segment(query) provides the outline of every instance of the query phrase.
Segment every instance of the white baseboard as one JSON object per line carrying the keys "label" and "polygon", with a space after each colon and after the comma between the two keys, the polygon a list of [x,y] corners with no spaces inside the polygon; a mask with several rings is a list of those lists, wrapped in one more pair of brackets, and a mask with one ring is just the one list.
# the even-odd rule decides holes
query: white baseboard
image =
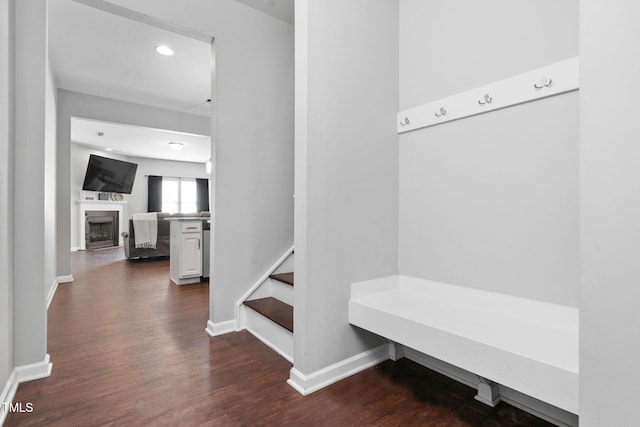
{"label": "white baseboard", "polygon": [[66,283],[70,283],[74,281],[74,279],[72,275],[66,275],[62,276],[58,276],[57,279],[57,280],[59,284]]}
{"label": "white baseboard", "polygon": [[[558,426],[565,427],[578,427],[578,416],[549,404],[504,386],[500,384],[500,400],[525,411]],[[479,382],[478,376],[470,372],[407,347],[404,347],[404,354],[406,358],[468,386],[477,389]]]}
{"label": "white baseboard", "polygon": [[47,309],[48,309],[58,288],[58,283],[59,283],[57,279],[54,279],[54,280],[49,290],[47,297]]}
{"label": "white baseboard", "polygon": [[286,382],[302,395],[308,395],[327,386],[382,362],[389,359],[389,345],[386,344],[353,356],[307,375],[302,373],[294,367],[290,371],[290,379]]}
{"label": "white baseboard", "polygon": [[47,309],[48,309],[54,297],[57,290],[59,284],[62,283],[70,283],[74,280],[72,275],[66,275],[64,276],[59,276],[55,279],[54,280],[49,290],[47,297]]}
{"label": "white baseboard", "polygon": [[14,370],[16,374],[16,378],[19,383],[35,380],[47,377],[51,375],[52,365],[50,361],[50,355],[46,354],[43,361],[21,366],[17,366]]}
{"label": "white baseboard", "polygon": [[215,323],[210,320],[207,321],[207,326],[204,330],[212,337],[213,337],[236,331],[236,321],[232,320],[221,322]]}
{"label": "white baseboard", "polygon": [[25,382],[39,379],[47,377],[51,375],[52,365],[50,361],[50,355],[46,354],[43,361],[21,366],[15,367],[12,371],[4,387],[0,396],[0,426],[2,426],[8,413],[8,407],[13,401],[19,384]]}
{"label": "white baseboard", "polygon": [[0,426],[2,426],[5,420],[8,413],[8,404],[12,403],[17,390],[19,384],[17,379],[15,370],[13,370],[10,375],[4,387],[0,396],[0,403],[2,407],[0,407]]}
{"label": "white baseboard", "polygon": [[501,385],[500,390],[501,400],[511,405],[558,426],[563,427],[577,427],[579,424],[579,416],[566,411],[521,393],[517,391]]}
{"label": "white baseboard", "polygon": [[80,248],[78,247],[71,247],[71,252],[75,252],[80,250]]}

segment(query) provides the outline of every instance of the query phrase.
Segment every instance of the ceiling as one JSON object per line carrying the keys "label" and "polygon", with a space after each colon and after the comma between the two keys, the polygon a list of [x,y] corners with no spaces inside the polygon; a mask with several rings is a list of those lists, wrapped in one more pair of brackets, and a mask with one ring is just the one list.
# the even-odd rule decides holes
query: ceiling
{"label": "ceiling", "polygon": [[[202,115],[209,115],[209,108],[206,100],[211,97],[211,48],[210,44],[110,13],[70,0],[49,0],[49,54],[53,73],[59,88],[110,98]],[[174,48],[175,54],[169,57],[160,55],[153,49],[160,44],[165,44]]]}
{"label": "ceiling", "polygon": [[[135,126],[71,117],[71,141],[80,144],[129,156],[142,157],[188,162],[205,163],[210,157],[210,138],[206,136]],[[183,149],[179,151],[172,151],[169,146],[170,141],[183,143]],[[100,131],[103,135],[99,136]]]}
{"label": "ceiling", "polygon": [[294,24],[294,0],[235,0],[238,2],[267,14],[290,24]]}
{"label": "ceiling", "polygon": [[[102,0],[49,0],[49,55],[53,74],[58,88],[98,96],[205,116],[210,116],[211,80],[211,45],[206,35],[194,34],[181,35],[167,30],[163,23],[153,23],[146,17],[137,16],[135,12]],[[175,133],[117,124],[75,119],[72,123],[72,141],[103,149],[110,148],[124,155],[201,162],[209,160],[209,148],[204,154],[194,140],[192,147],[190,142],[181,153],[167,150],[168,139],[175,137]],[[241,3],[286,22],[293,23],[293,0],[235,0]],[[158,44],[166,44],[176,52],[173,56],[161,56],[154,50]],[[95,136],[98,131],[106,132],[103,138]],[[154,144],[151,138],[158,138]]]}

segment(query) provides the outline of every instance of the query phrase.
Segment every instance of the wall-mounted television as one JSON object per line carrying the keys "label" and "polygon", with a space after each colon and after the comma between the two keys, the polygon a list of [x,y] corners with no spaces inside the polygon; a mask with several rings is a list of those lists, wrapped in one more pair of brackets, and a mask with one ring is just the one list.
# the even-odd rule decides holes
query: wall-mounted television
{"label": "wall-mounted television", "polygon": [[138,164],[99,156],[91,154],[89,160],[82,190],[131,194],[137,168]]}

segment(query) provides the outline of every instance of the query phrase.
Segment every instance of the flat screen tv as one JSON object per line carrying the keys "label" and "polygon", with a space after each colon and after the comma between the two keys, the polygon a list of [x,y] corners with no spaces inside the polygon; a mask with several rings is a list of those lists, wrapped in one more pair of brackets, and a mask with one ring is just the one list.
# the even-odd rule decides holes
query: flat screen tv
{"label": "flat screen tv", "polygon": [[131,194],[137,168],[138,164],[99,156],[91,154],[90,156],[82,190]]}

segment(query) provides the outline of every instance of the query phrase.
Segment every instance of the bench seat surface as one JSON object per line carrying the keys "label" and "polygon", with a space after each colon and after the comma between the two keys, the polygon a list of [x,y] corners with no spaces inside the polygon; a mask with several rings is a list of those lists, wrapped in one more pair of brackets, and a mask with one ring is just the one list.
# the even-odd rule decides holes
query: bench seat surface
{"label": "bench seat surface", "polygon": [[405,276],[392,276],[353,284],[349,306],[349,319],[350,323],[404,345],[574,413],[578,412],[578,309],[544,302]]}

